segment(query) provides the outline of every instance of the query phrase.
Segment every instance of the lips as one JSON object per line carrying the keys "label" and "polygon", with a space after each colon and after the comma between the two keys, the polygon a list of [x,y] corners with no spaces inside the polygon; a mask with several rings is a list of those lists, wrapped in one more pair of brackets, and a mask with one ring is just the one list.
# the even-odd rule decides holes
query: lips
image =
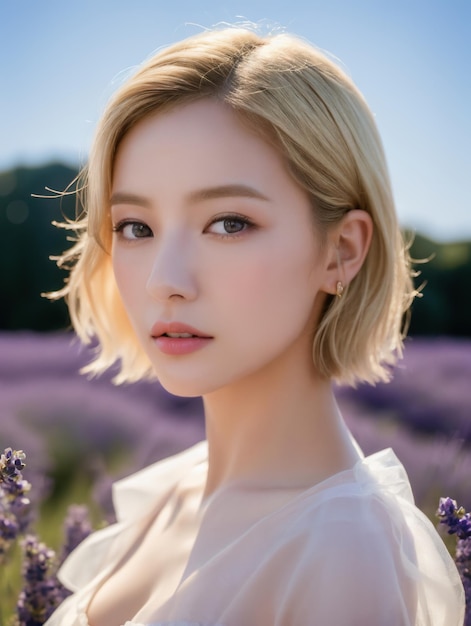
{"label": "lips", "polygon": [[192,337],[201,338],[212,338],[211,336],[193,327],[186,324],[174,321],[175,322],[158,322],[151,328],[151,336],[154,338],[158,338],[164,336],[176,339],[187,339]]}
{"label": "lips", "polygon": [[157,322],[152,328],[151,332],[153,341],[160,352],[171,357],[182,357],[198,351],[208,345],[212,341],[213,337],[209,336],[195,328],[179,322],[172,322],[168,323],[162,322]]}

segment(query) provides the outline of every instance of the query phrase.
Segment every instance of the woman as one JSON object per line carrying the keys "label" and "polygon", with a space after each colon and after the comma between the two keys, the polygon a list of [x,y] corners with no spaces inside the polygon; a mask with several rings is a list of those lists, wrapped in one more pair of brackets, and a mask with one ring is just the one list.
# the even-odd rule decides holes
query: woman
{"label": "woman", "polygon": [[342,419],[332,391],[332,381],[350,384],[388,379],[390,367],[401,354],[403,318],[413,296],[409,259],[399,232],[384,156],[372,116],[355,86],[336,65],[310,46],[284,34],[265,38],[245,30],[228,29],[195,36],[156,54],[116,93],[100,121],[83,184],[83,216],[72,226],[80,232],[77,244],[60,262],[73,266],[65,294],[76,330],[84,341],[97,336],[101,350],[87,371],[100,372],[120,360],[118,383],[155,376],[171,394],[204,397],[207,440],[114,486],[118,524],[94,534],[73,553],[61,571],[62,580],[74,592],[47,624],[105,626],[122,624],[232,626],[331,625],[340,626],[457,625],[463,621],[463,591],[454,565],[430,522],[415,508],[406,474],[390,449],[365,459]]}

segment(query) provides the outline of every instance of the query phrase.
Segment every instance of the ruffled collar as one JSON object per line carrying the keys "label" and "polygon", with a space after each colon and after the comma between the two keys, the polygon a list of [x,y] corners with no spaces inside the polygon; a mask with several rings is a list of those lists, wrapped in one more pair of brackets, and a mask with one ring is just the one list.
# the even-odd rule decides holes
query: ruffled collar
{"label": "ruffled collar", "polygon": [[[201,464],[207,464],[208,452],[207,441],[201,441],[182,453],[151,465],[113,484],[113,501],[118,521],[127,525],[145,516],[155,508],[157,495],[161,490],[162,481],[166,484],[166,491],[173,489],[186,474],[194,467]],[[374,489],[378,487],[396,497],[402,498],[412,503],[414,499],[408,476],[403,466],[391,448],[387,448],[360,459],[352,468],[339,472],[299,494],[302,498],[313,492],[325,491],[342,484],[353,482],[365,488]]]}
{"label": "ruffled collar", "polygon": [[162,483],[166,485],[165,491],[167,492],[176,486],[183,476],[194,467],[202,463],[207,463],[208,451],[206,441],[201,441],[183,452],[164,460],[155,463],[129,476],[114,483],[112,487],[113,503],[116,515],[118,521],[127,524],[137,520],[151,512],[156,507],[156,497],[162,490]]}

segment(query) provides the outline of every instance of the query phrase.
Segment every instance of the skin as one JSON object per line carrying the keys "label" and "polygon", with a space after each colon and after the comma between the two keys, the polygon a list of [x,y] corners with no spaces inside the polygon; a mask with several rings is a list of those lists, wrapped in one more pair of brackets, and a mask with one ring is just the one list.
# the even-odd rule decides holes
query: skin
{"label": "skin", "polygon": [[[243,479],[263,484],[267,481],[307,484],[351,465],[357,459],[336,406],[330,381],[319,378],[311,355],[312,335],[327,293],[335,293],[337,279],[348,283],[361,266],[371,237],[371,222],[364,211],[352,211],[329,235],[323,247],[316,232],[307,195],[290,176],[278,151],[243,125],[232,111],[217,101],[204,100],[146,118],[133,128],[121,143],[115,165],[112,195],[119,200],[112,205],[112,220],[114,228],[125,220],[133,222],[114,234],[112,256],[115,277],[126,310],[163,386],[173,394],[204,397],[210,458],[207,494],[227,483]],[[206,347],[188,355],[164,355],[151,336],[151,328],[158,320],[185,322],[213,338]],[[248,186],[264,199],[249,197],[194,197],[198,191],[236,184]],[[229,232],[224,217],[234,220]]]}
{"label": "skin", "polygon": [[[157,603],[172,593],[181,576],[202,566],[213,554],[269,512],[276,509],[299,492],[355,464],[359,456],[336,405],[330,381],[320,377],[312,360],[312,337],[327,294],[335,294],[338,279],[347,285],[361,267],[371,239],[372,221],[364,211],[351,211],[328,235],[322,246],[315,228],[309,198],[289,174],[278,151],[246,127],[230,109],[215,100],[204,100],[145,118],[126,135],[119,148],[114,169],[111,213],[113,228],[112,262],[117,285],[132,325],[163,386],[173,394],[204,397],[209,468],[196,479],[197,486],[184,482],[160,517],[167,515],[173,520],[162,535],[154,520],[142,541],[115,575],[99,590],[88,609],[90,623],[104,625],[130,620],[142,605],[143,597]],[[152,327],[158,321],[186,323],[213,338],[202,349],[181,356],[163,354],[152,335]],[[162,579],[162,560],[149,564],[148,551],[158,552],[165,563],[165,575]],[[253,190],[242,194],[226,187],[240,185]]]}

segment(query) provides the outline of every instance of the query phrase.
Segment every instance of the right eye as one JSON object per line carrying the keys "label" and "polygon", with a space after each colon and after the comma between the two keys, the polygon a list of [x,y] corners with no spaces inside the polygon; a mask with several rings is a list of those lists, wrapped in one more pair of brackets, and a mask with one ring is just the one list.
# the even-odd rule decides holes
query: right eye
{"label": "right eye", "polygon": [[117,233],[121,238],[130,241],[139,239],[144,238],[153,237],[153,233],[149,226],[142,222],[129,220],[123,220],[113,227],[113,232]]}

